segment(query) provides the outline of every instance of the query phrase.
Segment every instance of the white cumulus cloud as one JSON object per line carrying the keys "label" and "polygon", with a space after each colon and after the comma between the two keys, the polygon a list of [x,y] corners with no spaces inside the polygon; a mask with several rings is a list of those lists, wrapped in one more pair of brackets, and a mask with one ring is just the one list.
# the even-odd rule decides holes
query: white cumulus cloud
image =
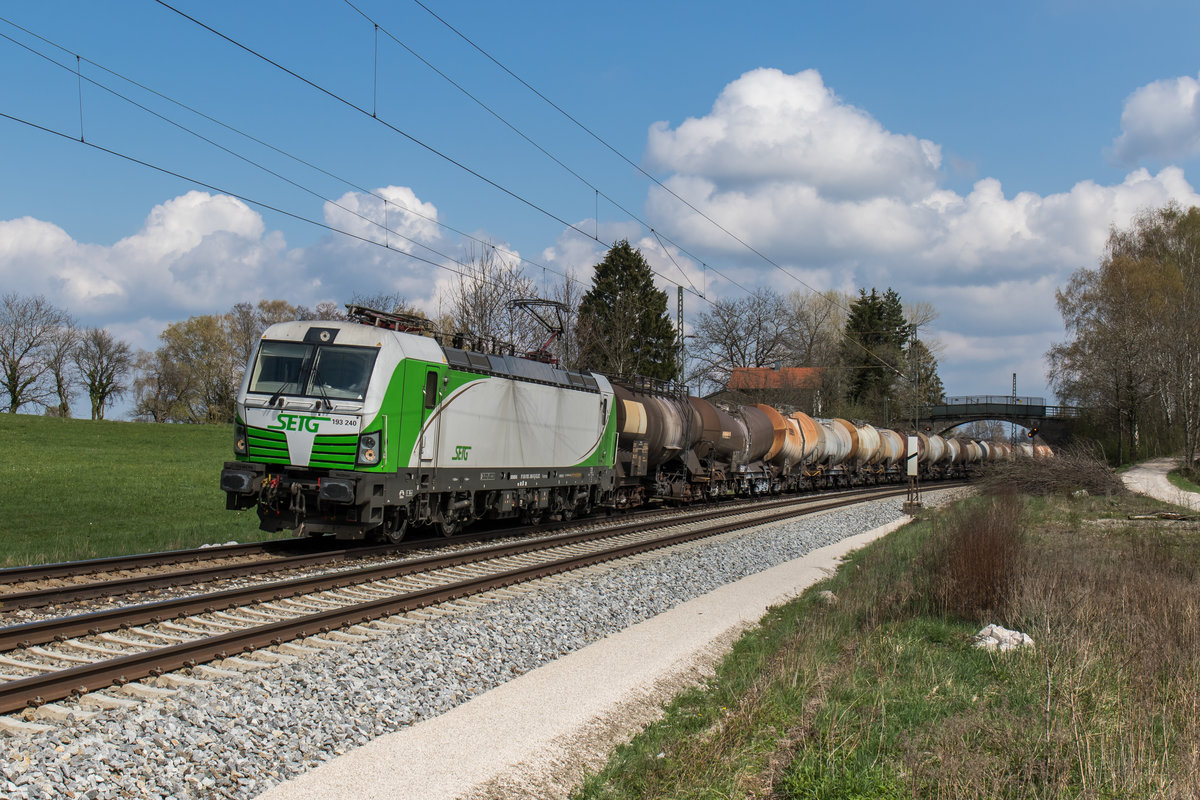
{"label": "white cumulus cloud", "polygon": [[332,227],[374,243],[381,244],[407,252],[426,252],[420,245],[433,243],[439,239],[438,211],[432,203],[422,202],[411,188],[402,186],[388,186],[377,190],[372,194],[349,192],[333,202],[325,202],[324,215],[326,223]]}
{"label": "white cumulus cloud", "polygon": [[[349,301],[354,293],[401,292],[413,299],[427,299],[442,270],[404,254],[410,251],[439,264],[449,260],[419,246],[438,244],[437,208],[420,200],[408,187],[388,186],[369,193],[350,193],[325,206],[326,219],[331,226],[362,236],[362,240],[332,233],[307,248],[289,248],[280,232],[268,228],[260,214],[236,198],[194,190],[152,208],[139,230],[109,246],[79,242],[54,223],[28,217],[0,221],[0,291],[43,295],[87,325],[126,325],[144,329],[141,339],[152,339],[166,322],[200,314],[224,312],[238,302],[272,298],[310,306],[323,300]],[[385,220],[392,232],[385,235],[382,226]]]}
{"label": "white cumulus cloud", "polygon": [[708,116],[688,119],[673,130],[664,122],[655,123],[650,130],[646,156],[655,167],[685,174],[705,176],[719,190],[733,190],[748,183],[799,183],[812,187],[826,197],[853,200],[893,193],[898,187],[909,196],[921,196],[935,186],[941,163],[940,146],[914,136],[890,133],[867,112],[843,102],[826,86],[816,69],[790,75],[779,70],[762,68],[746,73],[723,90]]}
{"label": "white cumulus cloud", "polygon": [[[790,76],[777,70],[757,69],[726,86],[707,115],[686,120],[673,128],[661,121],[648,130],[647,161],[669,173],[662,183],[723,227],[817,289],[869,286],[896,288],[906,300],[942,301],[938,331],[948,343],[944,366],[948,375],[968,375],[981,354],[975,331],[983,322],[989,335],[1021,336],[1025,370],[1062,334],[1052,292],[1077,268],[1096,264],[1112,226],[1126,227],[1139,211],[1175,201],[1185,206],[1200,204],[1200,198],[1179,167],[1134,170],[1114,185],[1083,181],[1058,193],[1006,192],[998,179],[983,177],[965,195],[940,187],[941,149],[934,142],[888,131],[866,111],[843,102],[813,69]],[[771,286],[785,292],[802,287],[662,188],[652,187],[647,199],[648,217],[683,247],[717,263],[737,265],[739,283]],[[717,290],[732,293],[734,289],[715,280]],[[990,371],[998,375],[1007,368],[997,362]],[[975,391],[975,387],[947,387],[951,391]],[[1003,346],[994,354],[999,358],[1012,349]]]}
{"label": "white cumulus cloud", "polygon": [[266,231],[261,217],[236,198],[193,191],[152,208],[140,230],[108,247],[78,242],[55,224],[30,218],[0,221],[0,281],[7,289],[27,294],[42,294],[83,319],[118,317],[148,308],[185,311],[207,310],[212,304],[228,304],[252,297],[261,286],[257,279],[265,266],[277,261],[283,237]]}
{"label": "white cumulus cloud", "polygon": [[1121,117],[1122,133],[1113,142],[1113,154],[1120,163],[1133,164],[1147,158],[1169,161],[1183,159],[1200,154],[1200,80],[1189,75],[1176,78],[1156,81],[1138,88],[1127,98]]}

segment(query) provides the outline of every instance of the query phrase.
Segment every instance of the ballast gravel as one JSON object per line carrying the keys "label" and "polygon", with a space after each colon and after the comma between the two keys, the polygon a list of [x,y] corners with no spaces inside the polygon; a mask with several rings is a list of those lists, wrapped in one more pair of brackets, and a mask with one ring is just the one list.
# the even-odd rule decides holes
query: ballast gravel
{"label": "ballast gravel", "polygon": [[247,798],[372,739],[439,714],[521,674],[731,582],[902,517],[898,500],[891,499],[764,527],[733,538],[693,546],[569,580],[541,585],[538,590],[418,622],[361,643],[348,643],[268,668],[185,688],[169,698],[100,713],[89,719],[57,723],[47,732],[0,738],[0,796],[15,798]]}

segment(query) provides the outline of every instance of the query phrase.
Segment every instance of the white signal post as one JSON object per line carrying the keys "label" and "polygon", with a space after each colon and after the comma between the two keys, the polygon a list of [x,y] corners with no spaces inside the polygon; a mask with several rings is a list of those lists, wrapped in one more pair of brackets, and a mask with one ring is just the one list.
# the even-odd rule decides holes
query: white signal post
{"label": "white signal post", "polygon": [[907,498],[903,506],[903,512],[907,514],[914,514],[921,509],[922,505],[920,498],[920,493],[918,479],[918,436],[907,436],[907,449],[906,465],[909,482]]}

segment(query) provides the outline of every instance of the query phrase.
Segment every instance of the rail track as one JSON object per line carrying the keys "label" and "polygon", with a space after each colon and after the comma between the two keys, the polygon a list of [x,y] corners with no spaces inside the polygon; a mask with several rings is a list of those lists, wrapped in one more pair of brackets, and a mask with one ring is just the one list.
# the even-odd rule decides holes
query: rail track
{"label": "rail track", "polygon": [[[250,543],[0,569],[0,613],[54,606],[98,598],[111,598],[178,587],[334,565],[344,562],[398,556],[429,548],[468,544],[516,536],[540,535],[563,529],[613,524],[609,518],[595,517],[566,522],[548,522],[533,530],[527,527],[480,529],[455,536],[408,540],[399,544],[337,546],[330,540],[299,538]],[[696,512],[657,508],[636,512],[624,512],[623,518],[639,517],[652,518],[681,516]],[[795,497],[783,500],[745,501],[722,505],[727,509],[750,507],[769,508],[774,504],[793,501]],[[836,493],[825,493],[821,496],[837,497]],[[96,578],[105,573],[114,577]]]}
{"label": "rail track", "polygon": [[736,530],[862,502],[906,494],[903,488],[848,492],[838,497],[788,499],[746,508],[708,510],[672,521],[636,520],[600,531],[570,532],[346,570],[0,628],[0,714],[235,656],[315,634],[323,634],[447,601]]}
{"label": "rail track", "polygon": [[245,577],[396,553],[400,548],[395,545],[373,546],[319,550],[309,554],[292,555],[253,560],[237,560],[233,563],[210,566],[199,566],[178,570],[80,583],[39,587],[22,591],[0,592],[0,611],[35,608],[101,597],[111,597],[184,585],[192,585],[224,579]]}
{"label": "rail track", "polygon": [[312,546],[315,540],[302,537],[250,543],[233,544],[75,561],[12,567],[0,569],[0,586],[54,579],[71,578],[106,572],[121,572],[145,568],[263,554],[272,554]]}

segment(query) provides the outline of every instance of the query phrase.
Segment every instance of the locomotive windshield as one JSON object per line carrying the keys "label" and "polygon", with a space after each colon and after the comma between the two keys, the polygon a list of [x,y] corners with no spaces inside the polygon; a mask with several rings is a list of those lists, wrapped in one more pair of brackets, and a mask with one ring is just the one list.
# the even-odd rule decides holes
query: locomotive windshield
{"label": "locomotive windshield", "polygon": [[256,393],[303,396],[332,399],[363,400],[378,351],[374,348],[333,345],[316,345],[307,343],[267,340],[262,342],[253,370],[248,391]]}

